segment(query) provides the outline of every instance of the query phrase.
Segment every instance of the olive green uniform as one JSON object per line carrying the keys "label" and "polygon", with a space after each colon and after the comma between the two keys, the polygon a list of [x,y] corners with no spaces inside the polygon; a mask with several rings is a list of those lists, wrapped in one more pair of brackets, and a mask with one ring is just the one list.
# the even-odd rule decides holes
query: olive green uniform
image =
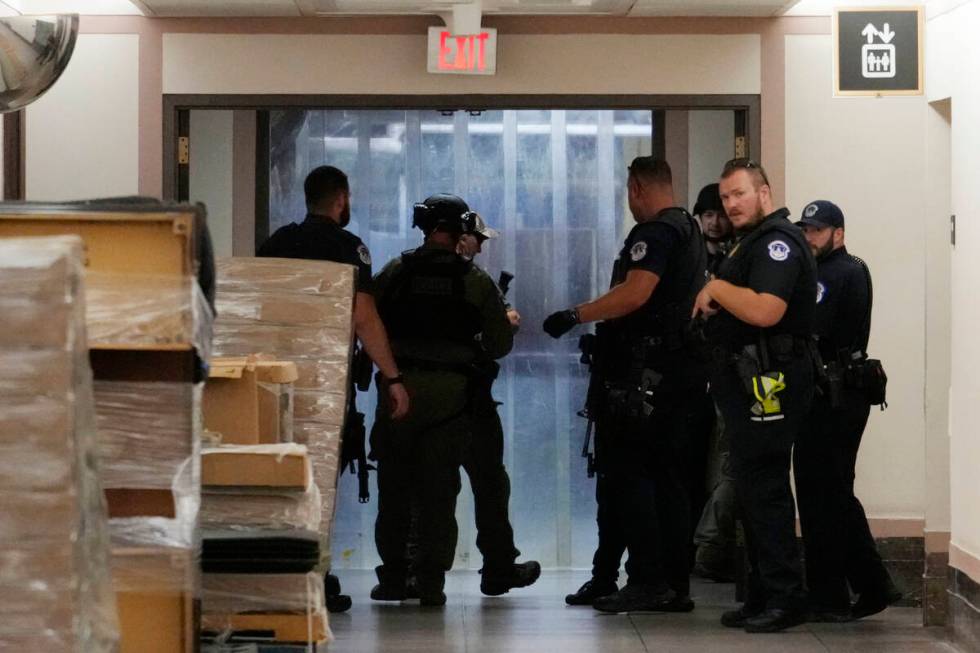
{"label": "olive green uniform", "polygon": [[413,495],[419,503],[419,547],[413,570],[420,592],[437,592],[443,589],[445,572],[452,567],[458,531],[455,516],[456,501],[461,485],[459,469],[466,451],[471,424],[471,397],[477,382],[473,372],[478,362],[505,356],[513,345],[513,335],[500,294],[491,278],[483,271],[449,251],[424,246],[390,262],[375,279],[375,296],[412,404],[410,415],[399,421],[391,420],[385,391],[379,391],[379,405],[371,438],[372,456],[378,461],[379,511],[375,529],[376,544],[383,564],[376,570],[382,584],[402,585],[410,571],[406,553]]}

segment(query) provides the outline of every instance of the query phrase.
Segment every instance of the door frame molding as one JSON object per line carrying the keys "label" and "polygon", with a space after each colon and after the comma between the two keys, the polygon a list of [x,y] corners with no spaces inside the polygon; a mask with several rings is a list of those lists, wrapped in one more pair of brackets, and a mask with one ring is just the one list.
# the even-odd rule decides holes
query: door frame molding
{"label": "door frame molding", "polygon": [[164,94],[163,102],[163,199],[176,200],[181,186],[176,159],[178,128],[182,113],[191,110],[225,110],[336,109],[453,110],[473,111],[499,109],[637,110],[745,110],[748,129],[748,156],[761,152],[761,96],[757,94],[679,95],[561,95],[552,94],[532,95],[521,94],[469,95],[343,95],[217,94]]}

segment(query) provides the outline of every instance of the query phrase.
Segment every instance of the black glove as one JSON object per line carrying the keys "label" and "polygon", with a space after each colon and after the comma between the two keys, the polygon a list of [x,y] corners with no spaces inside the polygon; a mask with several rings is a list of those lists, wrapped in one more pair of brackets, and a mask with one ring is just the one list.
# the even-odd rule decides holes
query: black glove
{"label": "black glove", "polygon": [[575,308],[552,313],[544,322],[543,327],[544,331],[554,338],[559,338],[570,330],[579,323],[579,317]]}

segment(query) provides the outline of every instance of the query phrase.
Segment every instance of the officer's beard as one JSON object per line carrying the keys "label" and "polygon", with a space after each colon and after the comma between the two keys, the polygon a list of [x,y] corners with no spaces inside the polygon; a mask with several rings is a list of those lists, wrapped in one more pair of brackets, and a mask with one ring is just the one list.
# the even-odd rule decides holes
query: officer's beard
{"label": "officer's beard", "polygon": [[819,260],[823,258],[829,254],[834,250],[834,245],[833,238],[829,238],[827,242],[823,246],[817,247],[811,247],[815,258]]}
{"label": "officer's beard", "polygon": [[339,224],[343,229],[350,223],[351,217],[350,205],[348,203],[341,212],[339,216]]}

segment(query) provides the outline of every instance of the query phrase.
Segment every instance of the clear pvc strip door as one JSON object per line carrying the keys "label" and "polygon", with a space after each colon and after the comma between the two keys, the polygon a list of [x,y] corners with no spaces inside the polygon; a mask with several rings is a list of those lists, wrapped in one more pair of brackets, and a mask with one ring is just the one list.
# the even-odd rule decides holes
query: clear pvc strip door
{"label": "clear pvc strip door", "polygon": [[[377,272],[390,259],[421,243],[421,233],[411,227],[412,204],[441,191],[460,195],[500,233],[476,260],[496,279],[501,269],[515,274],[508,299],[522,315],[523,324],[494,388],[505,433],[505,463],[511,478],[511,519],[522,558],[538,559],[547,568],[588,568],[596,541],[594,487],[580,455],[587,423],[576,415],[584,401],[588,373],[578,358],[576,331],[557,342],[543,333],[540,324],[549,313],[589,299],[608,287],[612,264],[631,223],[625,189],[627,166],[633,158],[652,151],[651,111],[573,110],[539,110],[466,112],[329,110],[272,112],[271,119],[270,231],[304,217],[303,178],[313,167],[326,164],[337,166],[350,175],[353,215],[349,228],[368,243]],[[358,504],[356,478],[346,473],[341,479],[333,541],[334,568],[372,568],[379,563],[372,536],[377,507],[375,482],[370,504]],[[460,529],[456,567],[478,569],[482,560],[476,547],[472,497],[465,474],[457,511]],[[372,422],[376,399],[360,394],[358,404]]]}

